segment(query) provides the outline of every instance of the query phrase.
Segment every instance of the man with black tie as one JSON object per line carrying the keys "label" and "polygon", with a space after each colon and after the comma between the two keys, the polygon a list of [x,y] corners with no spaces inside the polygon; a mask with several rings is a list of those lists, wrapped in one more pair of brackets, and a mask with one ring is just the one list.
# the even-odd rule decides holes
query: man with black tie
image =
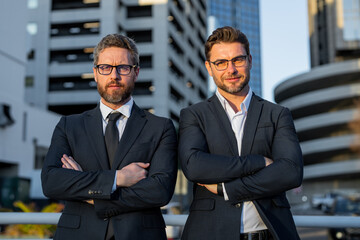
{"label": "man with black tie", "polygon": [[209,37],[205,45],[206,67],[209,73],[213,78],[217,88],[215,95],[206,101],[191,106],[181,111],[179,133],[179,156],[185,176],[194,183],[194,198],[190,208],[190,213],[181,239],[211,240],[268,239],[294,240],[299,239],[284,191],[300,186],[302,181],[303,171],[302,155],[294,127],[291,115],[288,109],[266,101],[254,94],[249,86],[250,72],[252,65],[252,59],[247,38],[243,33],[233,27],[223,27],[214,31]]}
{"label": "man with black tie", "polygon": [[165,226],[160,207],[167,204],[171,199],[176,181],[177,167],[177,139],[175,130],[171,120],[155,116],[141,109],[135,104],[131,95],[134,85],[139,73],[139,56],[134,40],[118,34],[111,34],[103,38],[96,47],[94,51],[94,65],[93,70],[98,91],[101,97],[99,105],[94,109],[80,114],[62,117],[54,131],[51,144],[42,171],[42,183],[44,194],[51,199],[65,200],[65,207],[58,224],[54,239],[93,239],[97,240],[112,239],[131,240],[166,239]]}

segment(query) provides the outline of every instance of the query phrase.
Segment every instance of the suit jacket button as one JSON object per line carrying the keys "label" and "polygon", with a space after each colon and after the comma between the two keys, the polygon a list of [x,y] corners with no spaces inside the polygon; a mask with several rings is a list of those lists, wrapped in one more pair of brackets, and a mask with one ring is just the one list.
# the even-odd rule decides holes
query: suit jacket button
{"label": "suit jacket button", "polygon": [[92,195],[93,193],[92,189],[91,191],[90,189],[88,192],[89,195]]}
{"label": "suit jacket button", "polygon": [[241,203],[237,203],[235,206],[236,208],[240,208],[241,207]]}

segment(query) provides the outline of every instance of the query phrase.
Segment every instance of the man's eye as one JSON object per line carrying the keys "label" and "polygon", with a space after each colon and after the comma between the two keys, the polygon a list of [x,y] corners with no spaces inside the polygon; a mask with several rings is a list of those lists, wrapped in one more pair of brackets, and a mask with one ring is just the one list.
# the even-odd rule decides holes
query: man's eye
{"label": "man's eye", "polygon": [[244,57],[237,57],[239,58],[235,58],[234,61],[235,62],[244,62],[246,58]]}
{"label": "man's eye", "polygon": [[218,66],[222,66],[226,64],[228,62],[226,61],[219,61],[215,62],[215,65]]}
{"label": "man's eye", "polygon": [[103,65],[99,67],[103,70],[107,70],[111,68],[111,67],[107,65]]}

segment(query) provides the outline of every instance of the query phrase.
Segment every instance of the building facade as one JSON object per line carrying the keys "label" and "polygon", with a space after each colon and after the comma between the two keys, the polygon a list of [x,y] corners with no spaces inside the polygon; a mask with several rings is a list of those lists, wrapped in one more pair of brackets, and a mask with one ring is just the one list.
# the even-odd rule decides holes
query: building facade
{"label": "building facade", "polygon": [[19,200],[27,201],[30,198],[39,198],[43,196],[41,188],[40,177],[40,170],[48,147],[50,143],[52,132],[59,119],[59,115],[47,111],[36,107],[30,106],[24,101],[25,88],[24,84],[26,73],[26,57],[29,52],[29,45],[27,44],[29,37],[26,32],[27,18],[27,10],[26,1],[18,0],[5,0],[3,3],[6,8],[0,8],[0,19],[3,24],[0,25],[0,68],[1,72],[0,105],[0,208],[13,208],[12,201]]}
{"label": "building facade", "polygon": [[179,119],[180,110],[207,97],[207,74],[204,65],[204,59],[203,46],[206,39],[206,4],[204,0],[199,1],[165,0],[142,0],[138,1],[126,0],[72,0],[36,0],[31,8],[29,26],[38,31],[33,31],[32,40],[32,52],[28,55],[29,63],[27,67],[26,100],[32,104],[64,115],[82,112],[93,107],[99,102],[99,98],[92,72],[93,48],[105,35],[112,33],[121,33],[133,38],[137,43],[140,54],[140,74],[133,94],[135,101],[140,107],[158,115],[172,118],[176,124]]}
{"label": "building facade", "polygon": [[325,193],[333,191],[360,191],[360,142],[358,136],[359,121],[360,73],[360,1],[340,0],[308,0],[309,26],[311,58],[311,71],[291,78],[284,81],[275,88],[275,101],[289,108],[292,113],[303,153],[305,167],[304,172],[303,194],[310,197],[316,193]]}
{"label": "building facade", "polygon": [[[251,72],[251,78],[250,85],[252,89],[256,94],[260,96],[262,95],[261,72],[261,52],[260,31],[259,0],[208,0],[208,17],[216,17],[216,22],[215,27],[230,26],[234,27],[239,29],[246,34],[250,43],[250,52],[253,57],[253,64]],[[210,30],[210,32],[215,29]]]}
{"label": "building facade", "polygon": [[[79,113],[92,108],[96,106],[100,100],[92,71],[93,63],[93,50],[96,44],[107,34],[116,33],[124,34],[136,40],[140,55],[140,73],[133,94],[136,104],[142,108],[157,115],[171,118],[177,127],[181,109],[207,98],[208,80],[206,68],[204,66],[204,45],[207,35],[206,1],[182,0],[65,0],[28,0],[29,14],[28,31],[31,36],[30,51],[27,57],[25,99],[29,104],[63,115]],[[180,169],[179,171],[174,200],[180,203],[185,210],[189,207],[189,184]]]}

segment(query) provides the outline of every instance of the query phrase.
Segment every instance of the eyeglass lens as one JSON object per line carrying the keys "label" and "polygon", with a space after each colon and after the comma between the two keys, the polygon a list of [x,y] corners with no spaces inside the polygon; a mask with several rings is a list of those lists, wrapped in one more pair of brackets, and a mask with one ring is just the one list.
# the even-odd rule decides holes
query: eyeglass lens
{"label": "eyeglass lens", "polygon": [[131,70],[131,66],[129,65],[119,65],[115,66],[104,64],[100,64],[102,65],[98,65],[98,69],[100,74],[104,75],[108,75],[111,74],[113,68],[116,68],[117,73],[121,75],[127,75],[129,74]]}
{"label": "eyeglass lens", "polygon": [[230,61],[234,64],[235,67],[241,67],[245,65],[246,63],[246,57],[248,56],[241,56],[234,58],[230,60],[223,60],[219,60],[214,62],[214,64],[218,71],[219,70],[223,70],[227,69],[229,62]]}

